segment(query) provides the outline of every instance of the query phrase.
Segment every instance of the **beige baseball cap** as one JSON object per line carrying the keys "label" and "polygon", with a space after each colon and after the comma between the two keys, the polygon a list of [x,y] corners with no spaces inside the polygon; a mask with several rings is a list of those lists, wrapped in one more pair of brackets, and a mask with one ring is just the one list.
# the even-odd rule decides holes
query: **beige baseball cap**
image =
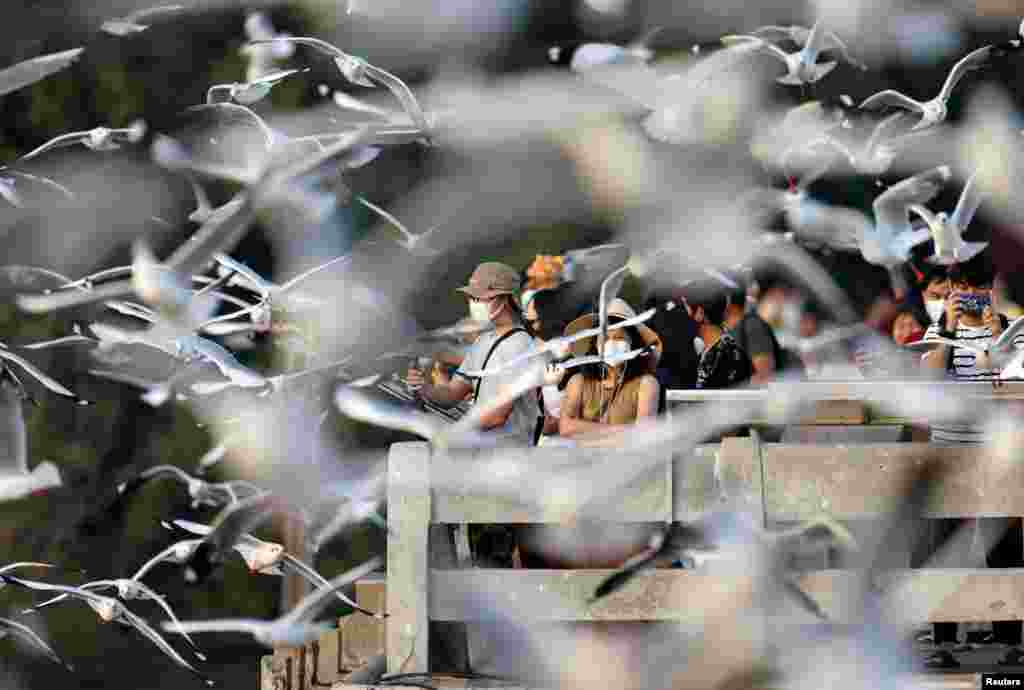
{"label": "beige baseball cap", "polygon": [[520,275],[516,270],[505,264],[498,262],[487,262],[478,265],[471,276],[467,285],[457,288],[460,292],[468,294],[477,299],[489,299],[502,294],[510,294],[514,295],[519,292],[522,283]]}

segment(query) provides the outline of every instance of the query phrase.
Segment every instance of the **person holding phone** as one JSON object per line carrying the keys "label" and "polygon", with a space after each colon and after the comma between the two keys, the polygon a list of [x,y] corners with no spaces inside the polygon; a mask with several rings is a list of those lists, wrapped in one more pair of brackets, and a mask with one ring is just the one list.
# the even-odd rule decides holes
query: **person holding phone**
{"label": "person holding phone", "polygon": [[[987,252],[966,263],[954,266],[950,272],[950,288],[941,317],[926,330],[923,343],[938,336],[987,348],[1008,326],[1008,319],[996,311],[992,301],[994,274]],[[987,355],[965,348],[939,343],[922,357],[923,366],[957,381],[997,381],[999,373]],[[982,518],[975,521],[974,527],[982,536],[981,543],[993,544],[984,558],[988,567],[1024,567],[1024,536],[1020,518]],[[931,443],[945,445],[981,445],[990,440],[981,425],[941,423],[931,426]],[[928,519],[925,537],[911,567],[920,567],[965,521],[955,519]],[[992,623],[992,641],[1009,646],[1007,654],[999,663],[1003,665],[1018,665],[1024,663],[1021,621],[997,621]],[[926,662],[927,667],[950,668],[959,665],[949,649],[957,641],[957,622],[934,624],[934,643],[940,647]],[[950,554],[948,560],[938,567],[963,567],[969,563],[970,554]],[[1014,348],[1024,348],[1024,333],[1014,340]]]}

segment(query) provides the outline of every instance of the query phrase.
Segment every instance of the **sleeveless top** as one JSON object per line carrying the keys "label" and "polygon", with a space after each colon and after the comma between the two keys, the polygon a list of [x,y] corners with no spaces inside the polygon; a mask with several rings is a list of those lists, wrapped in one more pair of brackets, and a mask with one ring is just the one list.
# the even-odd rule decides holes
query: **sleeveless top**
{"label": "sleeveless top", "polygon": [[585,421],[618,425],[636,423],[639,395],[645,376],[638,376],[614,389],[604,388],[600,380],[584,377],[579,406],[576,410],[577,417]]}

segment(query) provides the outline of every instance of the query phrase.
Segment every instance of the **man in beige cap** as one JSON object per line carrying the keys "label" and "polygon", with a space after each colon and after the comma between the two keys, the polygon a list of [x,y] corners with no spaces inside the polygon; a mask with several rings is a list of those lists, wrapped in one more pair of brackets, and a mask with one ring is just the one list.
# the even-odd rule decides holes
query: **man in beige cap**
{"label": "man in beige cap", "polygon": [[[410,368],[407,380],[410,385],[422,385],[417,394],[439,406],[450,408],[472,394],[474,404],[484,404],[498,397],[501,390],[516,374],[489,376],[476,379],[468,377],[461,372],[488,369],[500,369],[508,362],[533,349],[533,340],[522,324],[521,312],[517,297],[522,283],[519,273],[508,265],[496,262],[479,264],[466,285],[457,289],[467,295],[471,317],[478,321],[490,321],[495,329],[480,336],[468,353],[453,378],[436,384],[425,383],[421,372]],[[508,435],[511,443],[531,445],[535,426],[539,415],[537,396],[528,394],[494,410],[480,420],[482,429]]]}

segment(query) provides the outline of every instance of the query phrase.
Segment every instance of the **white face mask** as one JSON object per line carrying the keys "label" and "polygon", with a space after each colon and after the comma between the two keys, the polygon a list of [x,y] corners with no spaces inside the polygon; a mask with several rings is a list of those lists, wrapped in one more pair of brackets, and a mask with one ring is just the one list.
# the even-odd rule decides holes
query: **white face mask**
{"label": "white face mask", "polygon": [[611,357],[627,353],[631,350],[631,346],[629,342],[625,340],[609,340],[604,343],[604,357]]}
{"label": "white face mask", "polygon": [[937,323],[944,311],[945,304],[944,300],[925,300],[925,308],[928,315],[933,323]]}
{"label": "white face mask", "polygon": [[699,337],[695,337],[693,343],[694,351],[699,358],[703,353],[706,348],[705,342]]}
{"label": "white face mask", "polygon": [[470,316],[474,321],[483,322],[488,322],[491,320],[489,310],[490,302],[472,301],[469,304]]}

